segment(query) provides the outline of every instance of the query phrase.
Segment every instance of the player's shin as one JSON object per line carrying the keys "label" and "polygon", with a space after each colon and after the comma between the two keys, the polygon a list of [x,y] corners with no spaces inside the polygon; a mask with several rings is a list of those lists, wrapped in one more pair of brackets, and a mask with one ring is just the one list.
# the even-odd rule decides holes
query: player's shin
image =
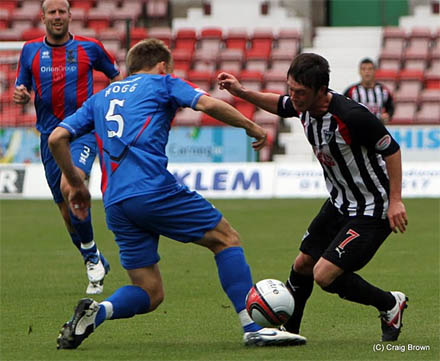
{"label": "player's shin", "polygon": [[97,248],[95,243],[93,239],[93,231],[90,212],[88,216],[85,220],[81,220],[78,218],[69,210],[69,213],[72,225],[75,231],[81,242],[81,246],[80,250],[83,257],[85,261],[92,255],[97,255]]}
{"label": "player's shin", "polygon": [[392,309],[396,302],[392,294],[374,286],[369,283],[357,274],[349,272],[346,272],[334,280],[329,286],[323,287],[323,290],[330,293],[336,293],[342,298],[354,302],[366,305],[371,305],[375,307],[380,311]]}
{"label": "player's shin", "polygon": [[245,332],[256,331],[262,328],[254,323],[247,314],[245,307],[245,302],[246,296],[252,285],[252,279],[250,269],[246,261],[242,247],[229,247],[216,254],[215,258],[217,265],[219,278],[223,289],[232,303],[238,315],[243,328]]}
{"label": "player's shin", "polygon": [[292,294],[294,298],[295,302],[295,306],[294,311],[292,315],[289,319],[284,325],[287,331],[294,333],[299,334],[300,326],[304,311],[305,305],[313,290],[313,285],[314,281],[312,276],[308,276],[300,274],[292,269],[289,278],[286,283],[287,287]]}
{"label": "player's shin", "polygon": [[130,318],[137,314],[143,314],[149,312],[150,306],[150,297],[146,291],[140,287],[136,286],[128,285],[120,288],[104,301],[100,303],[100,310],[99,310],[95,320],[95,327],[97,327],[107,319],[113,319]]}

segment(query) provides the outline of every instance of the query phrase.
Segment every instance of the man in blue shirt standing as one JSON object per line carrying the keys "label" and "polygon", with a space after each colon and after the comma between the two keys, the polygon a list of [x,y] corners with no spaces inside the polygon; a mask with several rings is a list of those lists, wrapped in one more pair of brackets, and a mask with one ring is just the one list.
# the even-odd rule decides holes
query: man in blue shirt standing
{"label": "man in blue shirt standing", "polygon": [[[40,132],[41,156],[45,171],[46,179],[56,204],[57,204],[73,243],[82,254],[86,267],[89,284],[86,290],[87,294],[98,294],[102,292],[104,278],[109,269],[109,264],[97,248],[94,238],[91,217],[81,220],[76,217],[69,211],[64,199],[68,197],[69,187],[51,154],[48,145],[48,138],[53,129],[66,117],[74,113],[93,92],[93,69],[101,71],[112,81],[121,79],[115,60],[105,49],[100,41],[90,38],[74,35],[69,32],[69,25],[71,18],[70,5],[67,0],[44,0],[41,5],[43,22],[46,29],[46,35],[29,41],[24,44],[20,57],[17,72],[16,87],[13,97],[14,103],[25,104],[29,102],[31,88],[35,94],[35,106],[37,118],[36,128]],[[88,178],[96,155],[96,138],[90,133],[76,139],[71,145],[72,157],[84,180]]]}
{"label": "man in blue shirt standing", "polygon": [[172,120],[178,108],[189,107],[206,113],[232,126],[244,128],[249,136],[256,139],[252,145],[255,150],[260,150],[266,143],[266,131],[245,117],[230,105],[212,97],[182,80],[168,74],[172,71],[172,60],[170,51],[160,40],[149,39],[136,44],[127,54],[127,68],[129,75],[125,80],[116,82],[91,98],[74,114],[63,121],[50,136],[49,143],[54,156],[73,190],[70,194],[69,204],[74,213],[81,218],[87,217],[90,203],[90,195],[73,165],[69,150],[69,141],[73,138],[94,130],[96,134],[102,171],[102,190],[107,223],[119,247],[121,264],[128,272],[132,285],[119,288],[115,293],[99,304],[91,299],[81,299],[77,305],[72,319],[63,326],[57,340],[58,348],[65,349],[77,348],[85,338],[107,319],[126,318],[153,311],[162,302],[164,295],[162,281],[158,266],[159,256],[157,251],[159,236],[163,235],[183,243],[191,242],[208,248],[214,253],[220,281],[225,292],[233,304],[243,328],[245,345],[296,345],[305,343],[306,339],[299,335],[276,329],[264,329],[254,323],[249,317],[245,308],[245,298],[252,285],[251,273],[242,249],[239,235],[217,209],[197,193],[179,184],[167,168],[165,149]]}

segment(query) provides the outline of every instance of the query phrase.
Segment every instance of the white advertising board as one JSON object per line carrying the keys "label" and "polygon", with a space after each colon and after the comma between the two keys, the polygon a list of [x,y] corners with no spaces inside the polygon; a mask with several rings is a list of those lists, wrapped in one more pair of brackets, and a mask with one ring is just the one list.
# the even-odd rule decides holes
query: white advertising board
{"label": "white advertising board", "polygon": [[[178,181],[208,198],[319,198],[328,196],[321,168],[318,164],[308,163],[279,163],[194,163],[182,164],[169,164],[169,169],[174,175]],[[46,183],[43,166],[39,164],[8,164],[0,166],[0,199],[14,198],[37,199],[51,199],[51,193]],[[403,197],[425,197],[440,198],[440,162],[419,162],[415,163],[405,162],[403,166]],[[93,198],[97,199],[101,198],[100,185],[101,176],[99,167],[96,163],[91,174],[89,187]]]}

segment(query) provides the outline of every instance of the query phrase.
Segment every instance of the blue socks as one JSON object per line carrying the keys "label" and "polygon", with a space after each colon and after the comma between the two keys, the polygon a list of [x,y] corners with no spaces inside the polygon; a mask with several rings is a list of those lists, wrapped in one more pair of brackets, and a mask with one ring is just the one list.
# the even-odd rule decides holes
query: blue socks
{"label": "blue socks", "polygon": [[100,304],[100,308],[95,320],[95,327],[97,327],[106,319],[111,319],[130,318],[137,314],[143,314],[148,312],[150,307],[150,298],[147,292],[143,288],[136,286],[129,285],[121,287],[117,290],[109,297],[105,301]]}
{"label": "blue socks", "polygon": [[[253,285],[251,275],[250,269],[245,259],[244,253],[242,247],[230,247],[218,253],[215,257],[217,265],[219,278],[223,289],[231,301],[238,315],[245,333],[259,331],[261,327],[254,323],[247,313],[245,306],[245,299],[248,292]],[[149,312],[150,304],[150,298],[147,292],[138,286],[124,286],[116,290],[113,294],[100,304],[100,308],[95,319],[95,328],[107,319],[111,319],[130,318],[137,314],[143,314]]]}
{"label": "blue socks", "polygon": [[227,248],[215,255],[215,259],[217,264],[219,278],[223,289],[233,304],[245,332],[257,331],[262,328],[255,324],[249,317],[245,308],[245,300],[248,292],[253,284],[250,269],[246,261],[242,247],[231,247]]}
{"label": "blue socks", "polygon": [[[93,231],[90,212],[87,218],[83,221],[76,217],[69,208],[69,213],[72,225],[76,233],[70,233],[71,238],[76,247],[78,248],[82,255],[85,261],[90,257],[96,256],[97,252],[97,248],[93,241]],[[87,248],[83,248],[82,245],[90,245]]]}

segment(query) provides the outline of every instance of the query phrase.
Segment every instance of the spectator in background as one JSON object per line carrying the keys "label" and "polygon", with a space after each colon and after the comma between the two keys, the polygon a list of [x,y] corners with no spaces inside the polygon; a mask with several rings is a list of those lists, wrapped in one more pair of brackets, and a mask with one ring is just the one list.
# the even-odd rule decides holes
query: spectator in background
{"label": "spectator in background", "polygon": [[[94,241],[91,217],[81,220],[70,211],[66,202],[70,192],[70,188],[53,158],[48,146],[48,138],[50,133],[63,119],[76,111],[86,99],[92,95],[93,89],[92,71],[95,69],[103,72],[113,81],[121,78],[114,59],[104,48],[100,42],[94,39],[73,35],[68,31],[71,18],[70,5],[67,0],[44,0],[42,4],[42,21],[45,25],[46,36],[29,41],[24,44],[20,57],[17,72],[16,87],[13,97],[14,103],[23,104],[29,103],[31,88],[35,93],[35,104],[37,119],[36,129],[41,133],[41,156],[45,171],[46,178],[54,199],[58,206],[72,240],[82,255],[85,263],[89,282],[86,292],[90,294],[102,293],[104,278],[109,269],[109,264],[99,251]],[[92,132],[75,140],[71,145],[71,150],[74,161],[82,180],[85,181],[88,177],[96,155],[96,139]]]}
{"label": "spectator in background", "polygon": [[359,71],[361,78],[361,82],[350,86],[344,93],[344,95],[364,105],[384,123],[386,123],[390,121],[394,112],[394,105],[391,93],[384,85],[376,81],[375,76],[376,68],[374,63],[371,59],[365,58],[360,62]]}

